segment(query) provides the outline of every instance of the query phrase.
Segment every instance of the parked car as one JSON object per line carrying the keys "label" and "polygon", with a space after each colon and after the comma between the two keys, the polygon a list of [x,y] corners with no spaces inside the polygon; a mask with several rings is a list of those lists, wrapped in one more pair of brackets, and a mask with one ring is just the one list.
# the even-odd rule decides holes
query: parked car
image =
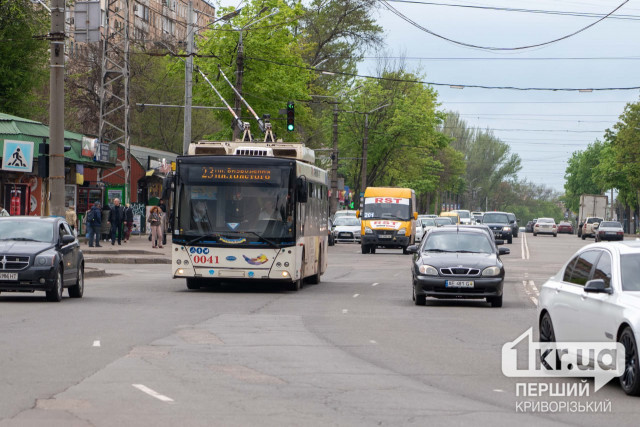
{"label": "parked car", "polygon": [[347,216],[335,218],[333,226],[333,234],[335,243],[344,242],[360,242],[361,238],[361,222],[359,218]]}
{"label": "parked car", "polygon": [[331,220],[329,218],[328,223],[328,245],[330,246],[334,246],[335,244],[335,240],[333,234],[333,225]]}
{"label": "parked car", "polygon": [[486,299],[494,307],[501,307],[504,276],[504,267],[499,255],[509,254],[509,248],[498,249],[494,241],[485,230],[469,227],[442,227],[429,232],[420,246],[414,245],[408,247],[408,251],[415,254],[412,267],[412,287],[413,299],[416,305],[426,305],[426,297]]}
{"label": "parked car", "polygon": [[59,217],[39,217],[15,216],[13,217],[0,217],[0,263],[3,267],[0,271],[0,292],[24,292],[45,291],[47,301],[57,302],[61,301],[64,288],[68,288],[69,297],[82,298],[84,290],[84,258],[78,242],[66,221]]}
{"label": "parked car", "polygon": [[595,237],[595,241],[598,242],[605,240],[624,240],[624,231],[621,223],[616,221],[602,221],[597,228]]}
{"label": "parked car", "polygon": [[619,342],[625,347],[625,361],[624,374],[618,377],[622,388],[629,395],[640,395],[640,363],[637,340],[640,335],[640,282],[640,241],[631,241],[590,244],[578,250],[562,268],[542,286],[539,298],[538,315],[540,342]]}
{"label": "parked car", "polygon": [[515,214],[513,213],[507,213],[508,218],[512,229],[512,235],[517,238],[519,230],[518,221]]}
{"label": "parked car", "polygon": [[557,238],[557,226],[553,218],[539,218],[536,222],[533,229],[533,236],[537,236],[539,234],[550,234]]}
{"label": "parked car", "polygon": [[506,212],[486,212],[483,216],[482,223],[486,225],[491,229],[494,234],[495,238],[505,240],[511,245],[513,237],[511,226],[509,223],[508,216]]}
{"label": "parked car", "polygon": [[415,242],[421,242],[423,235],[431,229],[437,228],[437,226],[434,218],[419,218],[416,224],[416,233]]}
{"label": "parked car", "polygon": [[562,233],[573,234],[573,226],[571,222],[565,221],[563,221],[559,223],[557,227],[557,231],[558,233]]}
{"label": "parked car", "polygon": [[595,217],[587,217],[583,223],[581,237],[583,241],[587,237],[595,237],[596,232],[595,231],[600,223],[603,221],[603,218]]}

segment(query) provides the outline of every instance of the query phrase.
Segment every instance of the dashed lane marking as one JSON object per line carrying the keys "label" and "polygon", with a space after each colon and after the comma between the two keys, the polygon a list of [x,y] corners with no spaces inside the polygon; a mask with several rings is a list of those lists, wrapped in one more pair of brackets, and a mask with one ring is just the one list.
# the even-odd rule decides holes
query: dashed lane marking
{"label": "dashed lane marking", "polygon": [[132,386],[149,395],[155,398],[164,402],[174,402],[174,400],[151,389],[141,384],[132,384]]}
{"label": "dashed lane marking", "polygon": [[353,295],[353,298],[357,298],[360,294],[357,294],[357,293]]}
{"label": "dashed lane marking", "polygon": [[535,284],[533,280],[523,280],[523,287],[528,297],[537,308],[538,304],[539,291]]}
{"label": "dashed lane marking", "polygon": [[343,314],[347,314],[348,312],[348,310],[347,309],[343,309],[342,312]]}
{"label": "dashed lane marking", "polygon": [[368,341],[372,344],[376,344],[378,343],[374,340],[373,340]]}
{"label": "dashed lane marking", "polygon": [[374,287],[378,285],[380,283],[375,282],[377,283],[373,283],[372,286]]}
{"label": "dashed lane marking", "polygon": [[93,347],[101,347],[101,342],[98,340],[94,340],[93,343]]}

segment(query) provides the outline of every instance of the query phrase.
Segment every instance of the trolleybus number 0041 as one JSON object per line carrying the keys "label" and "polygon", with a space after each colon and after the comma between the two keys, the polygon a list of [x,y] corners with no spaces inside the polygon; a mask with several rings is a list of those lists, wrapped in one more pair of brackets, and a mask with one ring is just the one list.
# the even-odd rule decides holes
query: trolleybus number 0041
{"label": "trolleybus number 0041", "polygon": [[208,255],[210,256],[204,255],[197,255],[193,256],[193,262],[197,264],[198,263],[202,264],[205,263],[211,264],[215,264],[219,263],[218,256],[214,256]]}

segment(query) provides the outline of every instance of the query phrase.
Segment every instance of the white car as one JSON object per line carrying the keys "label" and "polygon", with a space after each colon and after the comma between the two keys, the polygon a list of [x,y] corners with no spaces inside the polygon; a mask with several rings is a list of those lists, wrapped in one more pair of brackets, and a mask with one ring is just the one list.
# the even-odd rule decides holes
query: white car
{"label": "white car", "polygon": [[468,210],[454,210],[453,212],[457,212],[460,219],[460,223],[462,224],[469,225],[473,223],[475,223],[475,219],[471,216],[471,212]]}
{"label": "white car", "polygon": [[334,219],[332,231],[335,242],[360,242],[361,238],[361,220],[355,217],[344,216]]}
{"label": "white car", "polygon": [[421,242],[423,235],[431,229],[437,228],[434,218],[419,218],[416,224],[416,233],[415,242]]}
{"label": "white car", "polygon": [[536,236],[538,234],[550,234],[557,238],[557,226],[553,218],[539,218],[533,227],[533,236]]}
{"label": "white car", "polygon": [[625,371],[619,378],[621,386],[627,394],[640,395],[640,369],[637,344],[640,338],[640,241],[623,241],[625,242],[597,243],[588,245],[578,250],[556,275],[550,278],[542,287],[539,298],[538,313],[538,322],[541,342],[620,342],[625,348]]}
{"label": "white car", "polygon": [[337,218],[344,217],[351,217],[355,218],[356,216],[356,210],[339,210],[334,213],[333,218],[334,222]]}

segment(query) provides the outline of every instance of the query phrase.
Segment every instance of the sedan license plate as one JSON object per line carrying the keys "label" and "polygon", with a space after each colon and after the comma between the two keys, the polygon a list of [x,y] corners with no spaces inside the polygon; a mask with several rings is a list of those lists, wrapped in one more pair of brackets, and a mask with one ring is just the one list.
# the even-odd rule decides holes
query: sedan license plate
{"label": "sedan license plate", "polygon": [[0,273],[0,280],[6,280],[17,281],[18,279],[18,273]]}
{"label": "sedan license plate", "polygon": [[389,239],[393,237],[390,235],[379,235],[379,238],[385,239]]}
{"label": "sedan license plate", "polygon": [[453,281],[447,280],[445,283],[445,287],[452,288],[473,288],[474,286],[474,282],[472,281]]}

